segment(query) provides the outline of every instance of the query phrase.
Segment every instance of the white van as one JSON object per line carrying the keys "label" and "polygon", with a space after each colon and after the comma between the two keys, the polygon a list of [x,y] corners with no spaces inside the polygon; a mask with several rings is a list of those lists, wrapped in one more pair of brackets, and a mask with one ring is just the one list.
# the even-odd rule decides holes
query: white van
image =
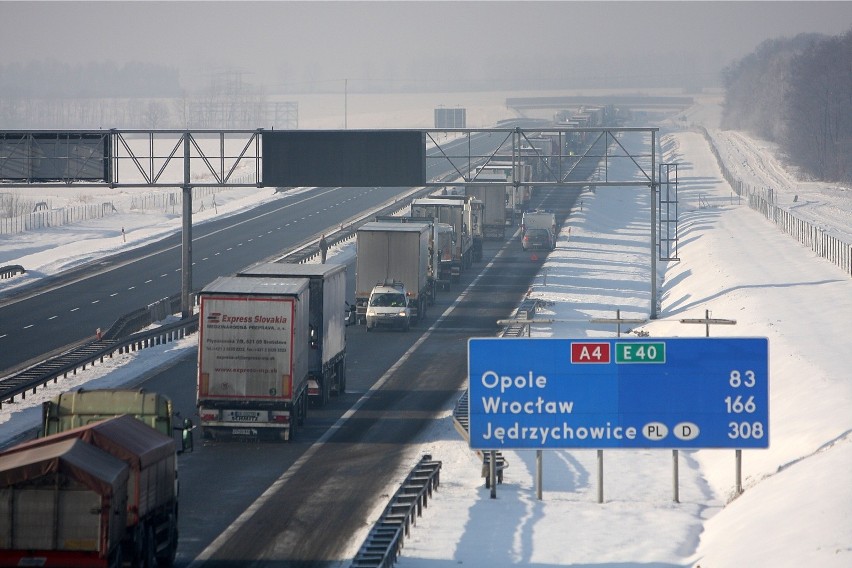
{"label": "white van", "polygon": [[366,328],[368,332],[378,326],[397,328],[407,332],[410,326],[411,314],[406,289],[400,281],[394,281],[376,285],[371,291],[368,301],[366,315]]}

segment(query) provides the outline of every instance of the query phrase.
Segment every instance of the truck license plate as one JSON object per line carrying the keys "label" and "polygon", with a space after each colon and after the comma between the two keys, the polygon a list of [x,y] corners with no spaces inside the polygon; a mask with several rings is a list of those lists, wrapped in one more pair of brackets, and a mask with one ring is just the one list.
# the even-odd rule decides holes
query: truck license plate
{"label": "truck license plate", "polygon": [[232,435],[237,436],[257,436],[257,430],[250,428],[232,428]]}

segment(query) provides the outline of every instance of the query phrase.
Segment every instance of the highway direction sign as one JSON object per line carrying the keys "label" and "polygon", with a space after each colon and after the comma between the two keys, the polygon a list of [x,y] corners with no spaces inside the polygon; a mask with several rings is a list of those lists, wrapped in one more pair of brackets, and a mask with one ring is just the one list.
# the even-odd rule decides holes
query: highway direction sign
{"label": "highway direction sign", "polygon": [[692,338],[540,339],[489,338],[468,340],[470,445],[472,449],[643,448],[767,448],[769,443],[768,395],[768,340],[764,338]]}

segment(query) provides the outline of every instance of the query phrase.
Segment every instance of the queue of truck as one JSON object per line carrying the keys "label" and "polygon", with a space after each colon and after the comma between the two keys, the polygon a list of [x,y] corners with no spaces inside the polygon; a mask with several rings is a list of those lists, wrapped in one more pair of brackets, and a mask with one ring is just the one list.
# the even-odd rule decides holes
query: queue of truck
{"label": "queue of truck", "polygon": [[[178,543],[178,510],[179,488],[177,454],[192,449],[192,421],[175,424],[171,401],[163,395],[142,390],[106,389],[90,390],[80,389],[59,395],[43,404],[41,436],[0,452],[0,566],[89,567],[117,568],[126,564],[141,568],[172,566]],[[174,431],[180,431],[181,446],[174,441]]]}

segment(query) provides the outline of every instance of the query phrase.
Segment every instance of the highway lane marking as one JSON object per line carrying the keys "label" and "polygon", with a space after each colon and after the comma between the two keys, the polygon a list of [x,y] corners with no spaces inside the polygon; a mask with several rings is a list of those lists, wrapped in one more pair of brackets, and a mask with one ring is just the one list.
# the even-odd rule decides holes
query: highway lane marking
{"label": "highway lane marking", "polygon": [[[196,242],[263,217],[278,214],[282,211],[318,198],[340,189],[339,187],[321,189],[311,195],[296,200],[271,210],[231,224],[204,235],[192,238],[192,242]],[[125,266],[172,250],[179,249],[182,245],[178,244],[163,249],[151,252],[140,257],[117,263],[92,274],[87,274],[60,284],[50,290],[57,290],[84,280],[102,275]],[[35,294],[21,296],[7,305],[32,298]],[[181,230],[176,231],[180,234]]]}
{"label": "highway lane marking", "polygon": [[75,307],[70,310],[72,312],[76,311],[80,309],[79,307]]}
{"label": "highway lane marking", "polygon": [[56,315],[49,317],[48,320],[56,319],[58,316],[59,315]]}
{"label": "highway lane marking", "polygon": [[114,297],[118,295],[118,292],[117,292],[110,294],[110,297]]}
{"label": "highway lane marking", "polygon": [[30,324],[28,325],[23,327],[23,329],[28,329],[34,327],[34,324]]}
{"label": "highway lane marking", "polygon": [[312,458],[327,442],[390,378],[436,330],[436,329],[449,315],[492,266],[497,258],[503,255],[509,246],[517,243],[508,241],[474,279],[445,310],[439,317],[415,342],[382,376],[367,392],[363,395],[313,444],[299,457],[287,471],[275,481],[232,523],[189,564],[188,568],[197,568],[210,558],[241,528],[250,521],[257,511],[267,503],[274,494],[303,468],[306,462]]}

